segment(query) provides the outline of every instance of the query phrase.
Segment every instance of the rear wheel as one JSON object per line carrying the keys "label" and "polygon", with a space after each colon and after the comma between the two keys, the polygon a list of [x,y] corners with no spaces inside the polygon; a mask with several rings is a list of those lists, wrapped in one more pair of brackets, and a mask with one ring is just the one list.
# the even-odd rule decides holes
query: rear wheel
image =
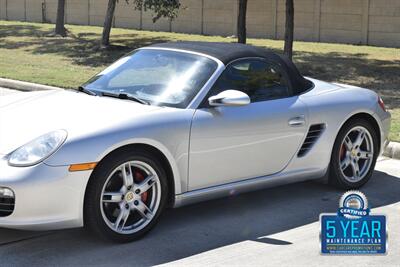
{"label": "rear wheel", "polygon": [[149,153],[145,151],[136,151],[134,152],[125,152],[108,158],[97,167],[89,183],[86,195],[85,206],[85,226],[89,228],[97,234],[104,238],[119,242],[127,242],[140,238],[154,226],[165,205],[167,197],[168,191],[166,180],[166,175],[159,161]]}
{"label": "rear wheel", "polygon": [[357,189],[366,183],[372,175],[379,151],[378,140],[377,134],[371,124],[367,120],[360,119],[349,121],[343,126],[336,139],[332,153],[330,167],[330,182],[338,187],[346,189]]}

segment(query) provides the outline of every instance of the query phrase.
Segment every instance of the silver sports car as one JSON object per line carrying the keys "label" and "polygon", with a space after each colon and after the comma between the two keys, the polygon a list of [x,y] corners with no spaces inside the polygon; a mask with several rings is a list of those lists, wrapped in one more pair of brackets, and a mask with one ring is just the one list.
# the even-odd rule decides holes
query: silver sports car
{"label": "silver sports car", "polygon": [[348,189],[361,187],[370,179],[378,156],[386,143],[391,118],[379,96],[371,90],[342,84],[330,83],[303,77],[290,60],[271,52],[247,45],[220,43],[178,42],[158,44],[138,49],[123,57],[85,83],[77,90],[58,90],[15,94],[0,97],[0,226],[17,229],[46,230],[86,226],[96,234],[115,241],[125,242],[140,238],[153,227],[164,209],[282,184],[321,178],[338,187]]}

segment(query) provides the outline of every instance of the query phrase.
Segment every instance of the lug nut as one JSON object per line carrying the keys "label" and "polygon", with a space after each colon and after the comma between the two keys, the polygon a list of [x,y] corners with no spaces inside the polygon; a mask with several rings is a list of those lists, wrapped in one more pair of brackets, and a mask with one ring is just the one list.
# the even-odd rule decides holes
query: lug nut
{"label": "lug nut", "polygon": [[130,190],[131,190],[131,186],[128,186],[127,189]]}
{"label": "lug nut", "polygon": [[136,194],[140,194],[140,189],[136,189],[135,192]]}
{"label": "lug nut", "polygon": [[134,202],[134,206],[135,204],[137,206],[139,203],[136,199]]}
{"label": "lug nut", "polygon": [[126,209],[129,209],[129,205],[127,203],[125,206]]}

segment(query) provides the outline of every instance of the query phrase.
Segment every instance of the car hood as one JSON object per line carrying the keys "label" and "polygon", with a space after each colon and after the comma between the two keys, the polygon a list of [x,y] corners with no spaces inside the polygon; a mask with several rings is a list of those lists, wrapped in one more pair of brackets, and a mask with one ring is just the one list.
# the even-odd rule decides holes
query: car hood
{"label": "car hood", "polygon": [[68,133],[68,139],[97,132],[118,125],[122,125],[131,122],[136,117],[141,116],[159,109],[160,107],[143,105],[135,102],[106,97],[91,96],[73,91],[63,90],[48,91],[24,93],[18,93],[5,96],[0,96],[0,154],[7,154],[27,143],[39,136],[52,131],[60,129],[65,129]]}

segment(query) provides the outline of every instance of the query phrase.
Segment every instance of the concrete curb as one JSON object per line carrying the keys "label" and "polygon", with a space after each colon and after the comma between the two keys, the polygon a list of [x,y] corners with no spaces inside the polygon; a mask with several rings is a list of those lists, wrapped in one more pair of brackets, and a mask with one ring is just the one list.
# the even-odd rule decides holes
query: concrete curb
{"label": "concrete curb", "polygon": [[33,91],[52,90],[59,90],[63,88],[44,85],[34,83],[19,81],[10,79],[0,78],[0,87],[19,90],[24,91]]}
{"label": "concrete curb", "polygon": [[396,142],[388,142],[390,143],[386,146],[384,151],[383,154],[385,156],[396,159],[400,159],[400,143]]}

